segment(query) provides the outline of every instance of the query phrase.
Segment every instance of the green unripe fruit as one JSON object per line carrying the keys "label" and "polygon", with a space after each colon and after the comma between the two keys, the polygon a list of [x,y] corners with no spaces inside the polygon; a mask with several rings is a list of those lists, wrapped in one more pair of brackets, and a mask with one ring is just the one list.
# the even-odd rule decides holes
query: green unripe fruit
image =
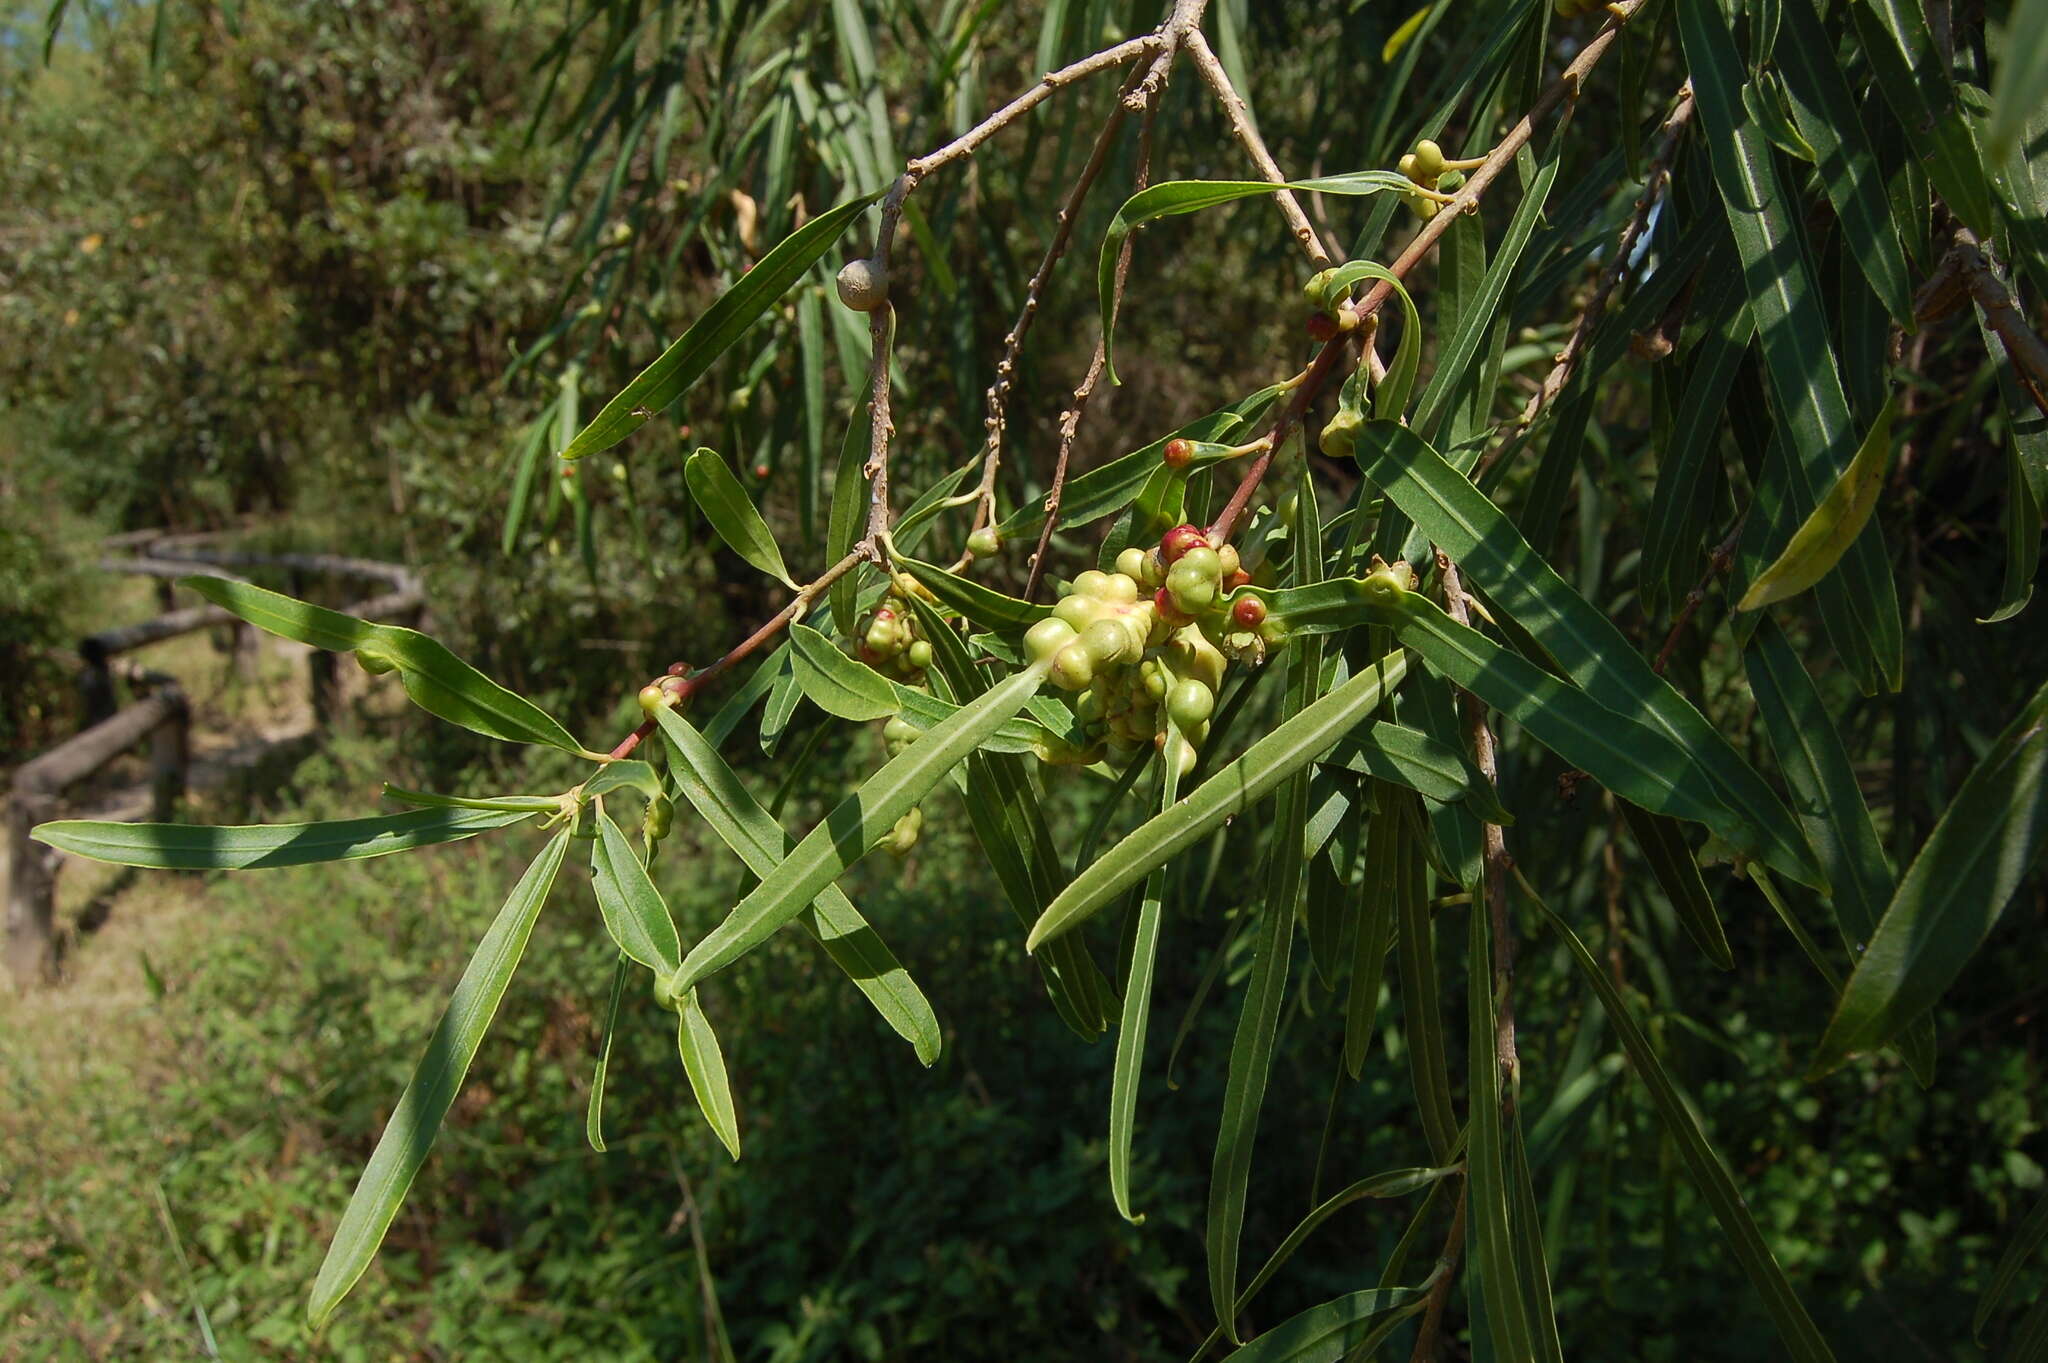
{"label": "green unripe fruit", "polygon": [[864,639],[867,646],[876,653],[885,656],[892,656],[897,650],[897,632],[893,621],[878,618],[870,624]]}
{"label": "green unripe fruit", "polygon": [[1168,689],[1168,675],[1163,665],[1155,659],[1142,663],[1140,671],[1140,680],[1147,698],[1155,702],[1164,698]]}
{"label": "green unripe fruit", "polygon": [[1353,409],[1340,408],[1323,427],[1320,436],[1320,448],[1325,455],[1339,459],[1350,458],[1355,450],[1356,443],[1365,423],[1364,413]]}
{"label": "green unripe fruit", "polygon": [[382,675],[396,670],[398,665],[396,660],[374,645],[367,645],[356,650],[357,661],[364,671],[372,675]]}
{"label": "green unripe fruit", "polygon": [[1076,632],[1072,624],[1056,616],[1037,622],[1025,633],[1024,642],[1027,653],[1035,663],[1049,658],[1075,639]]}
{"label": "green unripe fruit", "polygon": [[1076,630],[1085,628],[1101,616],[1104,604],[1094,597],[1075,592],[1060,599],[1054,606],[1053,616]]}
{"label": "green unripe fruit", "polygon": [[1399,174],[1411,180],[1417,179],[1417,171],[1418,165],[1416,156],[1411,152],[1403,155],[1397,163],[1397,170]]}
{"label": "green unripe fruit", "polygon": [[1226,544],[1216,550],[1221,567],[1221,574],[1225,579],[1241,570],[1241,558],[1235,547]]}
{"label": "green unripe fruit", "polygon": [[640,690],[638,698],[641,707],[646,715],[651,718],[670,704],[670,699],[659,683],[650,683]]}
{"label": "green unripe fruit", "polygon": [[894,744],[906,744],[914,741],[922,734],[918,728],[899,715],[891,717],[884,726],[883,735],[885,741]]}
{"label": "green unripe fruit", "polygon": [[1002,543],[1000,535],[993,527],[985,526],[973,532],[968,538],[967,547],[970,553],[977,557],[992,557],[998,553]]}
{"label": "green unripe fruit", "polygon": [[1125,548],[1118,556],[1115,565],[1118,573],[1136,581],[1145,575],[1145,552],[1135,547]]}
{"label": "green unripe fruit", "polygon": [[1094,675],[1095,661],[1086,644],[1079,639],[1063,646],[1053,657],[1049,677],[1056,686],[1068,691],[1080,691],[1088,686]]}
{"label": "green unripe fruit", "polygon": [[1218,585],[1213,578],[1197,573],[1184,573],[1178,568],[1169,576],[1166,589],[1179,609],[1187,615],[1199,614],[1214,603]]}
{"label": "green unripe fruit", "polygon": [[1433,140],[1425,138],[1417,142],[1414,149],[1412,178],[1424,184],[1432,184],[1441,176],[1445,168],[1445,157],[1439,145]]}
{"label": "green unripe fruit", "polygon": [[1163,584],[1168,568],[1160,550],[1156,547],[1146,551],[1143,556],[1143,571],[1134,575],[1143,587],[1156,589]]}
{"label": "green unripe fruit", "polygon": [[1073,580],[1072,595],[1093,599],[1101,599],[1109,582],[1109,575],[1098,570],[1091,569],[1083,572]]}
{"label": "green unripe fruit", "polygon": [[1168,712],[1174,724],[1184,731],[1191,731],[1206,721],[1214,711],[1214,692],[1199,680],[1187,679],[1175,685],[1168,703]]}
{"label": "green unripe fruit", "polygon": [[1214,549],[1206,546],[1198,546],[1188,550],[1175,565],[1174,572],[1196,574],[1213,585],[1221,580],[1222,573],[1222,562],[1220,554]]}
{"label": "green unripe fruit", "polygon": [[650,843],[657,842],[666,837],[672,829],[674,810],[673,802],[668,796],[658,794],[648,803],[643,818],[642,830],[644,839]]}
{"label": "green unripe fruit", "polygon": [[1118,619],[1100,619],[1080,635],[1080,645],[1086,649],[1093,664],[1097,667],[1111,666],[1124,660],[1131,650],[1132,639],[1130,631]]}
{"label": "green unripe fruit", "polygon": [[1099,690],[1091,689],[1078,697],[1074,705],[1074,711],[1078,720],[1085,725],[1099,723],[1106,715],[1106,705],[1104,697]]}
{"label": "green unripe fruit", "polygon": [[927,670],[933,662],[933,646],[925,640],[916,640],[909,645],[905,655],[906,659],[912,668],[919,671]]}
{"label": "green unripe fruit", "polygon": [[1105,583],[1098,594],[1098,598],[1112,604],[1127,605],[1137,601],[1139,594],[1139,586],[1135,577],[1120,572],[1107,575]]}
{"label": "green unripe fruit", "polygon": [[899,857],[908,853],[916,844],[920,836],[923,819],[920,808],[913,807],[894,824],[891,829],[878,843],[881,848]]}

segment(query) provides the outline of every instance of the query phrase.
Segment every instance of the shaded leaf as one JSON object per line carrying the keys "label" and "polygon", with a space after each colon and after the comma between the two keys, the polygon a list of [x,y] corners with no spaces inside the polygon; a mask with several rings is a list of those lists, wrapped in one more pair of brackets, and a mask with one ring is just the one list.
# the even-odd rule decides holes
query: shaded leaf
{"label": "shaded leaf", "polygon": [[593,885],[607,930],[621,952],[661,976],[672,974],[681,962],[680,940],[671,914],[625,834],[599,805],[594,815],[598,833],[593,845]]}
{"label": "shaded leaf", "polygon": [[1892,408],[1887,403],[1853,459],[1775,561],[1752,582],[1736,607],[1747,612],[1803,592],[1833,568],[1868,522],[1889,467]]}
{"label": "shaded leaf", "polygon": [[685,460],[684,475],[692,496],[720,538],[732,550],[755,567],[795,589],[799,587],[790,576],[774,536],[723,458],[710,448],[698,448]]}
{"label": "shaded leaf", "polygon": [[678,1047],[688,1080],[699,1107],[713,1131],[735,1161],[741,1157],[738,1118],[720,1045],[699,1003],[696,989],[683,995],[678,1028]]}

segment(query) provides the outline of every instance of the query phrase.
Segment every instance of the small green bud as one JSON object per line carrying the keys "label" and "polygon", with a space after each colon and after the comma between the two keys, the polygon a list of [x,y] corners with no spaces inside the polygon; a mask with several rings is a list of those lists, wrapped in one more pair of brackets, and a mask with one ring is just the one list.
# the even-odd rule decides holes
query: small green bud
{"label": "small green bud", "polygon": [[1054,655],[1076,637],[1076,630],[1071,622],[1056,616],[1037,622],[1025,633],[1024,642],[1027,653],[1034,661],[1041,661]]}
{"label": "small green bud", "polygon": [[1214,692],[1199,680],[1189,679],[1180,682],[1174,687],[1168,702],[1169,715],[1176,726],[1185,731],[1191,731],[1208,720],[1214,709]]}
{"label": "small green bud", "polygon": [[971,533],[967,541],[967,550],[977,558],[992,557],[999,552],[1002,542],[1000,535],[993,526],[985,526]]}

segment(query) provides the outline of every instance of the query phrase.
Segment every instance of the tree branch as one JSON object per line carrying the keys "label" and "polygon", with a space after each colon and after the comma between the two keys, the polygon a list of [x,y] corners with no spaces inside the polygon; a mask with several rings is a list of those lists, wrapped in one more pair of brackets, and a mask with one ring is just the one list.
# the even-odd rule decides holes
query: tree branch
{"label": "tree branch", "polygon": [[[1187,51],[1196,68],[1216,96],[1234,134],[1262,176],[1270,183],[1283,186],[1287,181],[1249,118],[1246,103],[1235,89],[1228,74],[1199,30],[1191,30],[1186,37]],[[1294,237],[1317,269],[1327,268],[1331,258],[1291,190],[1283,189],[1273,196]]]}

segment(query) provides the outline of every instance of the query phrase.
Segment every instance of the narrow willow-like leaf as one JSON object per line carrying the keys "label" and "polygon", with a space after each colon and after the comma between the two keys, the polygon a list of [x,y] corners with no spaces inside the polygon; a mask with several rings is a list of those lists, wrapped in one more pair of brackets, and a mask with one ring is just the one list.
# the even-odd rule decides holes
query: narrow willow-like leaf
{"label": "narrow willow-like leaf", "polygon": [[1468,908],[1468,1095],[1467,1212],[1475,1263],[1484,1286],[1485,1318],[1496,1358],[1534,1359],[1534,1329],[1528,1316],[1529,1286],[1522,1281],[1511,1232],[1507,1137],[1503,1124],[1500,1066],[1496,1045],[1492,950],[1486,909],[1476,902]]}
{"label": "narrow willow-like leaf", "polygon": [[1750,823],[1730,814],[1692,755],[1660,731],[1604,707],[1583,693],[1504,649],[1477,631],[1456,623],[1420,594],[1409,591],[1387,607],[1400,643],[1420,654],[1436,671],[1515,720],[1535,740],[1623,797],[1656,812],[1704,824],[1753,855],[1760,844]]}
{"label": "narrow willow-like leaf", "polygon": [[2048,1196],[2042,1196],[2009,1242],[1978,1301],[1972,1319],[1972,1335],[1981,1343],[1986,1325],[2000,1304],[2011,1291],[2027,1261],[2048,1238]]}
{"label": "narrow willow-like leaf", "polygon": [[354,652],[367,672],[398,671],[406,694],[423,709],[463,727],[503,741],[542,744],[580,755],[585,752],[561,725],[529,701],[495,683],[427,635],[403,627],[374,624],[249,584],[208,577],[185,577],[178,582],[264,631],[333,652]]}
{"label": "narrow willow-like leaf", "polygon": [[[1146,881],[1133,937],[1129,970],[1125,981],[1123,1006],[1113,1070],[1108,1163],[1113,1200],[1120,1215],[1134,1224],[1143,1224],[1144,1217],[1133,1213],[1130,1192],[1130,1163],[1138,1085],[1142,1073],[1165,884],[1165,867],[1155,868]],[[1164,764],[1162,809],[1170,809],[1177,798],[1177,770],[1170,764]]]}
{"label": "narrow willow-like leaf", "polygon": [[[1230,1053],[1208,1200],[1206,1235],[1212,1306],[1226,1337],[1237,1343],[1238,1261],[1252,1159],[1287,985],[1304,872],[1310,787],[1309,766],[1301,763],[1280,788],[1270,834],[1265,896],[1248,983]],[[1293,643],[1285,723],[1313,706],[1321,683],[1321,642],[1304,640]],[[1323,553],[1314,492],[1308,489],[1298,501],[1294,526],[1296,573],[1307,579],[1318,571]]]}
{"label": "narrow willow-like leaf", "polygon": [[281,867],[386,855],[463,839],[530,819],[535,810],[433,807],[398,814],[313,823],[228,826],[188,825],[71,820],[49,822],[31,829],[31,836],[57,849],[106,863],[154,869],[223,870]]}
{"label": "narrow willow-like leaf", "polygon": [[501,553],[508,557],[514,552],[530,501],[533,481],[548,445],[549,430],[556,407],[551,403],[529,427],[514,458],[515,467],[501,537]]}
{"label": "narrow willow-like leaf", "polygon": [[385,798],[419,808],[460,808],[478,810],[550,812],[562,809],[561,796],[511,794],[493,797],[470,798],[418,791],[396,786],[386,782],[381,791]]}
{"label": "narrow willow-like leaf", "polygon": [[1922,6],[1897,0],[1860,0],[1845,11],[1861,39],[1861,53],[1874,75],[1873,85],[1891,106],[1921,166],[1949,210],[1981,236],[1995,232],[1995,199],[1989,180],[1990,161],[1979,146],[1972,114],[1966,111]]}
{"label": "narrow willow-like leaf", "polygon": [[1376,1318],[1406,1306],[1418,1310],[1427,1298],[1424,1288],[1373,1288],[1352,1293],[1303,1311],[1224,1357],[1223,1363],[1335,1363],[1363,1346],[1369,1337],[1364,1328]]}
{"label": "narrow willow-like leaf", "polygon": [[1078,925],[1161,865],[1210,833],[1226,819],[1258,803],[1287,777],[1328,749],[1397,686],[1406,673],[1406,660],[1396,654],[1366,669],[1274,729],[1169,810],[1151,819],[1077,874],[1032,927],[1026,946],[1031,952]]}
{"label": "narrow willow-like leaf", "polygon": [[580,787],[582,798],[586,801],[620,790],[631,790],[650,800],[663,792],[658,774],[648,762],[635,759],[610,761]]}
{"label": "narrow willow-like leaf", "polygon": [[691,989],[683,997],[678,1026],[678,1047],[688,1081],[699,1107],[713,1131],[735,1162],[742,1156],[736,1109],[722,1052],[716,1036],[699,1003],[696,990]]}
{"label": "narrow willow-like leaf", "polygon": [[[1788,457],[1782,469],[1787,516],[1803,519],[1819,504],[1821,492],[1850,462],[1857,442],[1808,249],[1768,144],[1738,105],[1744,66],[1716,0],[1677,0],[1678,21],[1715,180],[1734,239]],[[1830,638],[1866,693],[1899,687],[1903,669],[1903,635],[1894,583],[1877,524],[1869,521],[1843,557],[1842,581],[1825,588],[1819,600]],[[1878,0],[1858,0],[1851,10],[1863,10]]]}
{"label": "narrow willow-like leaf", "polygon": [[1890,435],[1892,408],[1885,406],[1848,468],[1844,470],[1775,561],[1752,581],[1736,609],[1750,612],[1805,591],[1833,568],[1870,519],[1890,463]]}
{"label": "narrow willow-like leaf", "polygon": [[641,965],[666,976],[680,965],[681,947],[677,930],[667,907],[624,833],[599,805],[594,815],[598,833],[593,845],[593,885],[606,928],[619,949]]}
{"label": "narrow willow-like leaf", "polygon": [[1817,172],[1843,229],[1845,247],[1894,322],[1909,330],[1914,328],[1906,263],[1885,191],[1885,176],[1860,118],[1853,93],[1813,0],[1784,0],[1783,14],[1788,40],[1774,48],[1799,132],[1812,147]]}
{"label": "narrow willow-like leaf", "polygon": [[[1371,260],[1349,260],[1317,276],[1317,292],[1332,303],[1347,297],[1352,286],[1367,278],[1390,285],[1402,306],[1404,323],[1393,359],[1387,364],[1385,375],[1372,394],[1371,414],[1397,420],[1403,416],[1416,377],[1421,351],[1421,328],[1418,310],[1399,275]],[[1362,412],[1364,408],[1349,399],[1356,389],[1348,382],[1340,405]]]}
{"label": "narrow willow-like leaf", "polygon": [[[940,1053],[941,1033],[931,1005],[896,957],[837,886],[822,890],[802,919],[830,956],[896,1032],[912,1044],[919,1061],[929,1067]],[[669,773],[680,794],[756,876],[765,877],[794,844],[773,816],[755,800],[711,744],[680,715],[666,708],[657,715],[671,758]]]}
{"label": "narrow willow-like leaf", "polygon": [[1687,934],[1718,969],[1732,969],[1734,963],[1718,911],[1705,886],[1696,860],[1675,821],[1646,812],[1624,800],[1619,807],[1631,834]]}
{"label": "narrow willow-like leaf", "polygon": [[901,707],[892,684],[873,669],[846,656],[826,637],[802,623],[791,623],[789,631],[797,685],[810,700],[831,715],[860,723],[893,716]]}
{"label": "narrow willow-like leaf", "polygon": [[1398,839],[1406,834],[1401,820],[1391,807],[1392,797],[1384,788],[1378,793],[1378,810],[1367,827],[1364,878],[1360,889],[1359,922],[1354,939],[1345,1016],[1344,1061],[1346,1069],[1353,1081],[1361,1077],[1377,1015],[1387,952],[1393,936],[1396,915]]}
{"label": "narrow willow-like leaf", "polygon": [[1443,1164],[1451,1161],[1459,1136],[1451,1098],[1442,1013],[1441,991],[1427,889],[1427,870],[1423,849],[1414,824],[1406,824],[1395,845],[1394,884],[1397,943],[1396,951],[1405,1041],[1417,1111],[1432,1158]]}
{"label": "narrow willow-like leaf", "polygon": [[1128,198],[1111,219],[1098,258],[1098,286],[1106,380],[1113,385],[1120,382],[1114,372],[1112,352],[1115,317],[1114,264],[1124,240],[1139,226],[1163,217],[1190,213],[1243,198],[1271,194],[1283,189],[1350,196],[1407,191],[1413,187],[1406,177],[1387,171],[1362,171],[1278,185],[1263,181],[1170,181],[1152,185]]}
{"label": "narrow willow-like leaf", "polygon": [[[1344,1207],[1363,1199],[1390,1199],[1435,1186],[1445,1179],[1463,1172],[1462,1164],[1443,1167],[1399,1169],[1361,1179],[1323,1200],[1298,1223],[1239,1294],[1236,1310],[1240,1315],[1315,1230]],[[1193,1355],[1198,1359],[1223,1338],[1220,1330],[1212,1330]]]}
{"label": "narrow willow-like leaf", "polygon": [[[979,797],[965,801],[975,836],[1014,914],[1026,930],[1067,878],[1061,853],[1035,791],[1030,772],[1020,758],[995,751],[1000,729],[965,761],[968,781]],[[1068,937],[1036,961],[1059,1018],[1085,1042],[1092,1043],[1107,1029],[1115,1009],[1114,991],[1097,966],[1084,939]],[[988,691],[988,674],[971,659],[957,633],[934,606],[913,595],[910,602],[933,646],[936,680],[956,698],[970,700]],[[1035,696],[1026,709],[1046,703],[1064,710],[1057,702]]]}
{"label": "narrow willow-like leaf", "polygon": [[1833,1363],[1834,1357],[1765,1242],[1723,1157],[1707,1138],[1690,1103],[1641,1028],[1616,986],[1573,931],[1522,881],[1523,888],[1567,948],[1584,979],[1598,997],[1694,1183],[1718,1221],[1734,1257],[1761,1297],[1791,1357],[1799,1363]]}
{"label": "narrow willow-like leaf", "polygon": [[1671,421],[1671,440],[1659,459],[1655,492],[1645,532],[1638,577],[1648,602],[1677,602],[1689,588],[1703,560],[1700,542],[1712,508],[1717,447],[1723,423],[1720,418],[1754,331],[1739,279],[1725,274],[1703,279],[1693,305],[1711,321],[1694,350],[1691,370]]}
{"label": "narrow willow-like leaf", "polygon": [[587,1142],[596,1153],[605,1153],[608,1149],[603,1137],[603,1104],[614,1036],[629,970],[628,957],[621,951],[616,958],[600,1038],[598,1054],[586,1108],[585,1132]]}
{"label": "narrow willow-like leaf", "polygon": [[[1139,497],[1148,480],[1163,467],[1161,456],[1166,442],[1178,438],[1195,442],[1195,453],[1187,468],[1192,469],[1222,457],[1223,441],[1242,435],[1270,406],[1282,387],[1275,385],[1259,390],[1139,448],[1070,479],[1061,494],[1060,525],[1074,529],[1126,509]],[[1045,522],[1044,504],[1035,499],[1005,517],[998,530],[1005,541],[1034,537]]]}
{"label": "narrow willow-like leaf", "polygon": [[699,448],[686,458],[684,466],[685,479],[692,496],[723,543],[751,565],[797,590],[798,584],[791,578],[773,534],[721,455],[708,448]]}
{"label": "narrow willow-like leaf", "polygon": [[917,582],[932,592],[941,604],[964,616],[976,626],[999,632],[1016,632],[1050,616],[1052,609],[1049,605],[1027,602],[1004,594],[938,567],[898,554],[894,561]]}
{"label": "narrow willow-like leaf", "polygon": [[[1850,759],[1818,690],[1775,621],[1761,620],[1744,653],[1745,671],[1765,729],[1793,799],[1793,805],[1833,889],[1831,900],[1838,929],[1851,962],[1861,955],[1894,893],[1897,880],[1873,821]],[[1934,1040],[1931,1020],[1921,1019],[1899,1037],[1901,1052],[1924,1087],[1933,1080]]]}
{"label": "narrow willow-like leaf", "polygon": [[1989,745],[1986,754],[1962,785],[1909,868],[1850,977],[1810,1068],[1817,1075],[1835,1067],[1850,1055],[1888,1042],[1939,998],[1986,938],[2033,862],[2048,831],[2048,683]]}
{"label": "narrow willow-like leaf", "polygon": [[1993,161],[2002,161],[2020,146],[2021,136],[2030,117],[2048,102],[2048,0],[2015,0],[2005,31],[2005,53],[1993,77],[1991,117],[1985,135],[1985,150]]}
{"label": "narrow willow-like leaf", "polygon": [[1375,421],[1360,438],[1358,450],[1369,477],[1517,623],[1528,630],[1588,696],[1607,709],[1661,732],[1682,751],[1725,808],[1745,825],[1745,836],[1735,840],[1787,875],[1811,886],[1822,880],[1778,796],[1711,723],[1642,657],[1605,613],[1574,590],[1535,551],[1491,501],[1429,445],[1400,426]]}
{"label": "narrow willow-like leaf", "polygon": [[1479,816],[1503,826],[1513,826],[1513,816],[1499,804],[1489,784],[1482,782],[1458,750],[1415,728],[1387,721],[1378,721],[1347,736],[1323,759],[1323,766],[1339,766],[1404,786],[1439,802],[1466,801]]}
{"label": "narrow willow-like leaf", "polygon": [[319,1329],[366,1270],[430,1148],[520,960],[535,921],[564,858],[572,830],[566,826],[552,838],[516,884],[467,965],[408,1084],[360,1178],[317,1275],[306,1310],[310,1326]]}
{"label": "narrow willow-like leaf", "polygon": [[878,191],[841,203],[805,223],[758,261],[662,354],[615,396],[560,454],[572,460],[612,447],[678,400],[740,336],[745,333],[826,252],[848,224],[886,191]]}
{"label": "narrow willow-like leaf", "polygon": [[685,957],[676,987],[687,990],[764,942],[870,849],[883,831],[896,822],[991,732],[1023,706],[1043,680],[1044,665],[1035,665],[1005,680],[896,756],[840,803]]}

